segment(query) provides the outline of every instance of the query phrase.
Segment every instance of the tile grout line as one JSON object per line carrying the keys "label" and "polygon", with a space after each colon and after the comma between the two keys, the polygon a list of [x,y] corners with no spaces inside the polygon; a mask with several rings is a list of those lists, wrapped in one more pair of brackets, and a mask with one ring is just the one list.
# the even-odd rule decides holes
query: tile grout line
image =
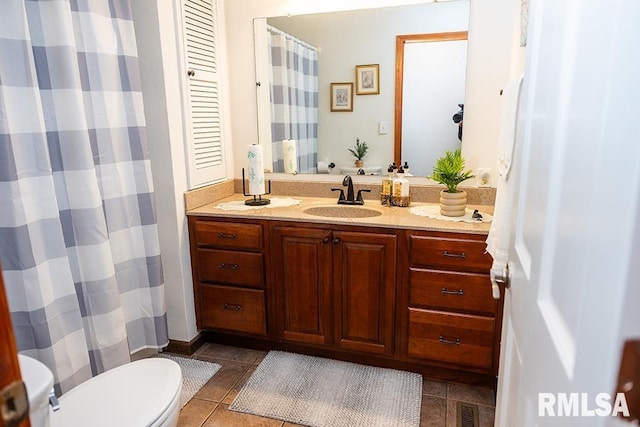
{"label": "tile grout line", "polygon": [[[242,379],[251,367],[251,365],[248,365],[248,368],[242,372],[237,381],[233,383],[233,384],[229,389],[225,395],[224,393],[224,395],[219,403],[221,405],[222,405],[224,401],[229,394]],[[227,404],[230,406],[231,404],[232,403]]]}
{"label": "tile grout line", "polygon": [[203,427],[211,417],[221,404],[217,403],[216,404],[212,411],[211,412],[203,421],[198,427]]}

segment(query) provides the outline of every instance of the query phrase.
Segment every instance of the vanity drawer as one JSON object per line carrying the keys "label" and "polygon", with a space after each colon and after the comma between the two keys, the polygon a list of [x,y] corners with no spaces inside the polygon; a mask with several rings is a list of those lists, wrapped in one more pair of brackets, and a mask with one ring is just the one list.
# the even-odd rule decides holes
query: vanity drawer
{"label": "vanity drawer", "polygon": [[258,224],[232,223],[196,220],[195,224],[196,244],[204,246],[212,246],[225,248],[242,249],[262,249],[262,225]]}
{"label": "vanity drawer", "polygon": [[450,310],[470,311],[494,315],[497,308],[497,302],[492,296],[490,279],[489,275],[485,274],[454,272],[410,268],[410,305],[428,306]]}
{"label": "vanity drawer", "polygon": [[263,254],[259,253],[232,251],[205,249],[198,249],[198,255],[199,277],[201,281],[243,285],[254,287],[262,287],[264,284]]}
{"label": "vanity drawer", "polygon": [[264,291],[260,290],[236,288],[224,286],[200,285],[201,301],[201,328],[212,328],[223,329],[262,335],[266,335],[265,302]]}
{"label": "vanity drawer", "polygon": [[491,256],[485,251],[486,247],[486,242],[479,240],[468,240],[461,238],[459,239],[410,235],[410,258],[411,264],[455,269],[465,271],[487,271],[491,268],[492,262]]}
{"label": "vanity drawer", "polygon": [[493,346],[495,330],[495,318],[461,314],[454,314],[436,311],[409,308],[409,322],[408,353],[410,357],[449,363],[490,370],[492,366],[493,356]]}

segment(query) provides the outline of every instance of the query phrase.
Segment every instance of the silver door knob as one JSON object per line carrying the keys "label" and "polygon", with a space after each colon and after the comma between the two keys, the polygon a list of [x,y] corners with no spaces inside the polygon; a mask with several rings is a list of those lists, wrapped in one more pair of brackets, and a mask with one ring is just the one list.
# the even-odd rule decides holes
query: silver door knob
{"label": "silver door knob", "polygon": [[492,292],[494,300],[500,299],[500,285],[502,285],[506,288],[510,288],[510,283],[509,266],[507,262],[503,269],[493,268],[490,272],[490,277],[492,285]]}

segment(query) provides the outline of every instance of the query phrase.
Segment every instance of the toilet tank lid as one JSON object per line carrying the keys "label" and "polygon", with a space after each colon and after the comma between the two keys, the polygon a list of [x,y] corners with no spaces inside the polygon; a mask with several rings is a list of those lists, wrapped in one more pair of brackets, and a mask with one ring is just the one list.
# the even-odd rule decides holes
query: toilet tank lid
{"label": "toilet tank lid", "polygon": [[54,378],[52,373],[47,366],[38,360],[22,354],[18,354],[18,358],[22,377],[28,394],[30,408],[37,408],[48,404],[49,397],[49,393],[53,386]]}
{"label": "toilet tank lid", "polygon": [[103,373],[79,385],[60,398],[60,409],[52,415],[52,426],[76,426],[91,420],[87,425],[98,426],[132,426],[137,425],[144,426],[151,425],[165,413],[175,399],[179,399],[182,383],[182,377],[179,365],[173,361],[162,358],[150,358],[128,363]]}

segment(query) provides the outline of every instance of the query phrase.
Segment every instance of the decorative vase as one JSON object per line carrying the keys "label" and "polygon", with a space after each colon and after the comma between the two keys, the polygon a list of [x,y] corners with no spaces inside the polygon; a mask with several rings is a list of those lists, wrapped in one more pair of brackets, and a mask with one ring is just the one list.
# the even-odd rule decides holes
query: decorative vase
{"label": "decorative vase", "polygon": [[356,160],[355,163],[355,167],[360,168],[361,168],[365,165],[364,164],[363,160]]}
{"label": "decorative vase", "polygon": [[455,193],[450,193],[443,189],[440,193],[440,214],[444,216],[455,217],[464,216],[466,212],[467,198],[467,193],[464,191],[459,191]]}

